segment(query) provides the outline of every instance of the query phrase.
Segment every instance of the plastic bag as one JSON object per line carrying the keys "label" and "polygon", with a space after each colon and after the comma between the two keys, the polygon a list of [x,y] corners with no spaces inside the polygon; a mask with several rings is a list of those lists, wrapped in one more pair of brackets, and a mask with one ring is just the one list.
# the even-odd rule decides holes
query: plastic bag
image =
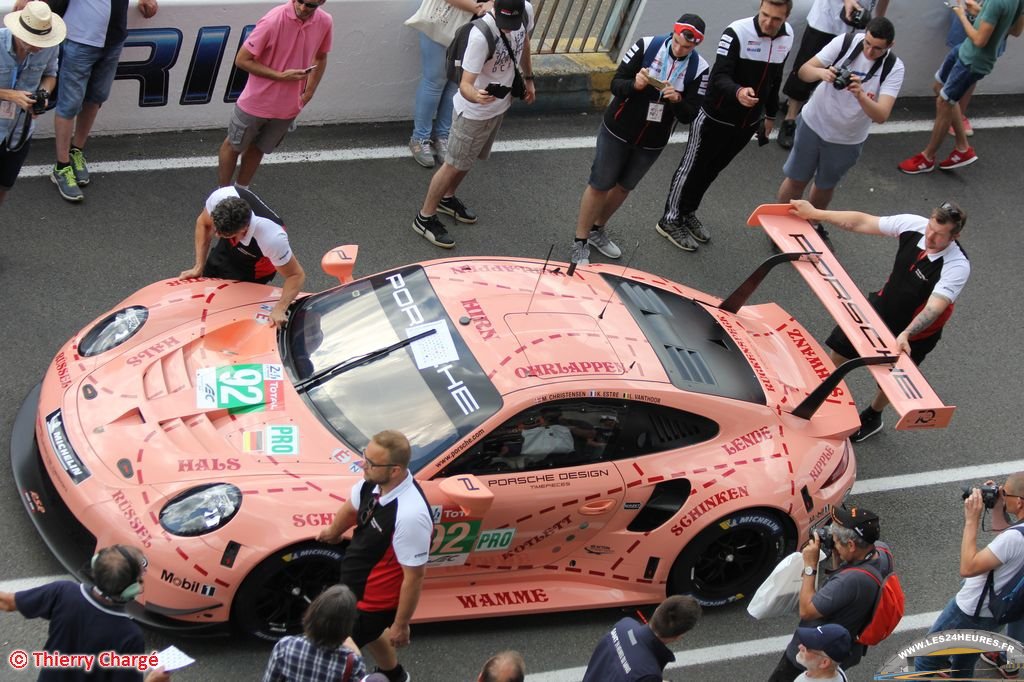
{"label": "plastic bag", "polygon": [[[756,619],[761,620],[785,615],[790,616],[797,613],[804,564],[801,552],[794,552],[782,560],[755,593],[748,604],[748,613]],[[819,558],[824,559],[824,553],[820,553]]]}

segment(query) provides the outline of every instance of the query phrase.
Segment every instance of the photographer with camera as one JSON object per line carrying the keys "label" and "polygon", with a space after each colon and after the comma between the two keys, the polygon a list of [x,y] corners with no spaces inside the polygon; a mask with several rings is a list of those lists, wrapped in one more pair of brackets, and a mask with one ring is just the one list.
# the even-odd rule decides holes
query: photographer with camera
{"label": "photographer with camera", "polygon": [[28,2],[23,10],[9,13],[4,18],[5,27],[0,30],[0,83],[8,84],[10,88],[0,88],[0,181],[0,205],[14,185],[30,149],[30,141],[35,128],[34,119],[45,112],[47,101],[57,82],[59,46],[66,36],[66,28],[62,18],[51,12],[46,2]]}
{"label": "photographer with camera", "polygon": [[[871,19],[863,34],[837,36],[816,55],[799,67],[799,76],[805,82],[826,82],[833,86],[816,88],[799,117],[792,149],[784,166],[785,178],[778,191],[779,204],[801,198],[808,183],[814,178],[808,201],[818,209],[827,208],[841,179],[858,160],[872,123],[884,123],[890,115],[904,78],[904,63],[891,52],[896,30],[888,18],[878,17]],[[819,224],[816,229],[831,248],[825,229]]]}
{"label": "photographer with camera", "polygon": [[[1010,475],[1004,485],[997,488],[990,480],[981,488],[974,487],[964,498],[964,528],[961,541],[959,573],[964,580],[960,589],[937,618],[929,633],[955,629],[976,629],[994,631],[1000,627],[988,606],[993,594],[1003,589],[1024,565],[1024,532],[1004,530],[981,551],[977,546],[977,537],[984,509],[994,509],[1000,501],[1006,512],[1013,515],[1019,525],[1024,518],[1024,472]],[[952,668],[951,679],[974,679],[973,671],[979,655],[964,653],[949,657],[923,656],[915,658],[915,670],[920,671],[934,671]],[[1008,629],[1011,637],[1020,633],[1014,632],[1016,623],[1011,623]],[[992,584],[987,584],[991,575]]]}
{"label": "photographer with camera", "polygon": [[[855,506],[832,509],[831,525],[817,531],[802,550],[804,570],[799,598],[800,628],[831,624],[843,625],[854,640],[871,621],[882,588],[879,583],[894,570],[893,558],[887,544],[879,541],[880,525],[878,516],[869,510]],[[799,641],[795,634],[768,682],[793,682],[805,669],[797,660]],[[816,589],[820,550],[825,551],[840,562],[838,568],[826,578],[820,589]],[[858,663],[868,647],[854,642],[846,658],[835,661],[846,670]]]}
{"label": "photographer with camera", "polygon": [[[530,50],[529,36],[534,26],[534,10],[532,4],[524,0],[495,0],[493,11],[478,19],[484,26],[471,31],[462,60],[462,74],[459,88],[454,97],[454,117],[449,135],[449,146],[443,163],[433,176],[422,205],[413,222],[413,230],[435,245],[447,249],[453,248],[456,243],[436,214],[440,212],[451,216],[458,222],[473,224],[478,217],[455,196],[455,192],[476,161],[487,159],[505,114],[511,106],[513,98],[519,98],[532,105],[536,96]],[[494,47],[493,52],[489,52],[489,41],[483,30],[490,31]]]}

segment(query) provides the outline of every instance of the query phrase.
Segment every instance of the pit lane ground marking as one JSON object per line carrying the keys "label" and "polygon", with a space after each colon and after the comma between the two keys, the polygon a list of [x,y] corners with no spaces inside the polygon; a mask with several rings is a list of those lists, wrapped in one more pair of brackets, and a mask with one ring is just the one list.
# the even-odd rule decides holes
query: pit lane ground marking
{"label": "pit lane ground marking", "polygon": [[[407,158],[410,153],[406,145],[398,146],[311,150],[268,154],[262,161],[262,165],[372,160],[398,158]],[[217,156],[211,156],[156,159],[105,161],[93,162],[89,164],[91,172],[101,173],[161,171],[199,168],[208,169],[217,167]],[[594,148],[594,135],[585,136],[499,141],[494,144],[493,152],[528,152]],[[883,125],[873,125],[871,135],[929,132],[932,128],[932,120],[923,120],[888,122]],[[1024,116],[1004,116],[971,119],[972,127],[979,130],[1018,127],[1024,127]],[[35,165],[22,168],[20,177],[42,177],[50,175],[53,165]],[[675,132],[670,139],[670,143],[681,143],[687,140],[687,132]]]}
{"label": "pit lane ground marking", "polygon": [[[701,665],[717,664],[726,661],[755,656],[768,655],[778,656],[787,646],[792,637],[792,633],[786,635],[688,650],[673,650],[677,659],[666,667],[666,671]],[[569,668],[527,675],[525,679],[529,682],[576,682],[583,678],[586,667]],[[904,616],[894,634],[930,628],[940,612],[931,612]]]}

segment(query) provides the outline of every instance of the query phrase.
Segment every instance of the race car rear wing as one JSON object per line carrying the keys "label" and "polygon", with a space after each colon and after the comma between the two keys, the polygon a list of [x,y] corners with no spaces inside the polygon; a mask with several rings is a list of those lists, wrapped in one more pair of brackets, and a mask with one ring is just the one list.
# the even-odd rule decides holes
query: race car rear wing
{"label": "race car rear wing", "polygon": [[895,427],[900,430],[946,428],[956,407],[944,405],[908,356],[900,353],[895,338],[809,222],[790,214],[788,204],[768,204],[757,207],[748,220],[748,225],[763,228],[765,232],[784,253],[769,259],[722,303],[722,308],[734,312],[739,309],[771,268],[780,263],[789,261],[806,281],[847,336],[860,357],[844,363],[799,405],[792,413],[808,420],[848,372],[865,364],[901,418]]}

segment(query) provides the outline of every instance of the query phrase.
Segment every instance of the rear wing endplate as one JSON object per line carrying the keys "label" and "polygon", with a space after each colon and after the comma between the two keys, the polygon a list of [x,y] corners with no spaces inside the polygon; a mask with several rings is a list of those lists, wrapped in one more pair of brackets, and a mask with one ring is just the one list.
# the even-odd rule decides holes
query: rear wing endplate
{"label": "rear wing endplate", "polygon": [[[909,356],[900,353],[895,338],[809,222],[790,214],[788,204],[764,204],[755,209],[748,220],[748,225],[761,228],[785,254],[800,254],[807,257],[792,261],[794,267],[805,280],[846,335],[861,358],[868,361],[868,369],[900,417],[896,427],[901,430],[946,428],[956,407],[944,405]],[[799,407],[793,412],[804,418],[809,418],[808,405],[801,411]]]}

